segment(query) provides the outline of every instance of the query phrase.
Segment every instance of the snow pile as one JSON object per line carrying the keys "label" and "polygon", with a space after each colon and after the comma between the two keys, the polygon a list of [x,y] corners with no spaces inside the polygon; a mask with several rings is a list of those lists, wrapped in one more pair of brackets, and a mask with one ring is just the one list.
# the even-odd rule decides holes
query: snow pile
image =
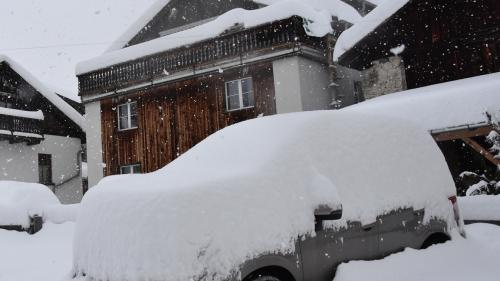
{"label": "snow pile", "polygon": [[335,45],[333,57],[334,61],[337,61],[342,55],[353,47],[364,38],[409,2],[409,0],[392,0],[388,1],[377,1],[380,2],[378,6],[369,13],[360,21],[356,23],[348,29],[341,33]]}
{"label": "snow pile", "polygon": [[8,108],[2,107],[0,107],[0,115],[5,115],[17,117],[27,118],[32,119],[43,120],[44,118],[43,112],[41,110],[35,111],[26,111]]}
{"label": "snow pile", "polygon": [[500,221],[500,195],[478,195],[474,196],[458,197],[460,210],[464,220],[493,220]]}
{"label": "snow pile", "polygon": [[45,223],[42,229],[34,235],[30,235],[25,232],[8,231],[0,229],[0,281],[59,281],[68,278],[68,274],[71,268],[72,244],[75,223],[68,223],[56,225],[49,223]]}
{"label": "snow pile", "polygon": [[101,280],[188,280],[204,275],[220,280],[228,275],[247,259],[268,252],[294,252],[295,239],[300,235],[314,234],[314,210],[322,203],[333,207],[343,204],[343,219],[335,222],[333,227],[343,225],[349,220],[357,220],[367,224],[375,221],[376,216],[399,207],[426,208],[425,220],[435,217],[446,219],[452,226],[453,216],[448,197],[455,194],[453,182],[442,154],[428,133],[405,122],[346,112],[319,111],[264,117],[236,124],[217,132],[162,169],[150,174],[114,176],[105,178],[84,196],[75,236],[74,271]]}
{"label": "snow pile", "polygon": [[[361,15],[350,5],[340,0],[298,0],[304,3],[319,11],[325,10],[329,12],[331,16],[336,17],[340,20],[343,20],[350,23],[356,23],[362,19]],[[273,5],[280,2],[285,2],[289,0],[254,0],[254,2],[266,5]]]}
{"label": "snow pile", "polygon": [[390,52],[395,56],[397,56],[404,52],[404,51],[406,47],[403,43],[402,45],[400,45],[390,49]]}
{"label": "snow pile", "polygon": [[[336,0],[329,4],[323,9],[316,9],[321,6],[314,6],[314,4],[327,3],[321,0],[310,1],[289,0],[282,0],[280,1],[265,1],[271,3],[269,6],[254,10],[234,9],[223,14],[214,20],[187,30],[176,33],[122,49],[106,53],[101,56],[82,62],[77,65],[76,72],[79,75],[127,61],[129,61],[171,49],[188,45],[208,39],[216,37],[236,24],[241,24],[246,28],[251,28],[274,21],[281,20],[294,16],[298,16],[308,20],[305,29],[309,36],[322,37],[333,31],[331,25],[332,11],[336,7],[340,7],[342,14],[348,14],[350,19],[354,20],[360,17],[354,9],[346,4],[342,5]],[[351,9],[349,13],[343,11]],[[358,17],[352,16],[355,12]],[[340,13],[336,16],[342,17]]]}
{"label": "snow pile", "polygon": [[26,228],[29,227],[30,222],[29,217],[35,215],[43,216],[44,208],[50,205],[55,205],[60,204],[56,196],[45,186],[40,184],[8,181],[0,181],[0,225],[20,225]]}
{"label": "snow pile", "polygon": [[500,257],[500,227],[487,224],[466,225],[467,240],[458,235],[451,241],[444,244],[436,245],[424,250],[407,249],[403,252],[391,255],[381,260],[371,261],[354,261],[339,265],[334,281],[357,281],[361,280],[384,281],[423,281],[439,281],[446,280],[461,281],[480,280],[489,281],[498,280],[500,275],[500,268],[498,264]]}
{"label": "snow pile", "polygon": [[0,62],[5,62],[27,82],[56,107],[64,114],[79,126],[85,132],[84,120],[83,116],[76,110],[66,102],[60,97],[59,97],[55,91],[39,80],[23,67],[12,59],[6,56],[0,55]]}
{"label": "snow pile", "polygon": [[67,222],[74,222],[77,220],[78,214],[80,210],[80,204],[69,204],[65,205],[61,204],[46,206],[43,211],[44,215],[44,220],[54,223],[59,224]]}
{"label": "snow pile", "polygon": [[422,125],[428,130],[434,130],[465,125],[486,124],[487,120],[486,112],[500,117],[500,99],[498,93],[498,89],[500,89],[500,73],[496,73],[429,86],[405,91],[404,91],[375,98],[343,109],[355,113],[364,113],[375,114],[385,116],[392,118],[399,118],[413,122]]}

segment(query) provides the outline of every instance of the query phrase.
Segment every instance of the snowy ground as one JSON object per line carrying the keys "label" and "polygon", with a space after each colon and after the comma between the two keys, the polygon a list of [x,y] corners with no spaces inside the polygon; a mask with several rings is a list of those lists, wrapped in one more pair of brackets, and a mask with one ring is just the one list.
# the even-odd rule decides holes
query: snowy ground
{"label": "snowy ground", "polygon": [[[369,279],[373,281],[382,280],[387,281],[396,280],[400,281],[425,280],[452,280],[456,281],[465,280],[497,280],[500,275],[500,268],[498,264],[500,257],[500,227],[486,224],[476,224],[466,226],[468,239],[460,239],[419,251],[409,249],[401,253],[392,255],[382,260],[369,262],[357,261],[341,265],[334,281],[364,280]],[[32,236],[23,233],[0,230],[0,281],[58,281],[66,279],[71,268],[72,258],[72,242],[74,227],[74,223],[70,222],[62,224],[46,224],[42,231]]]}
{"label": "snowy ground", "polygon": [[468,238],[464,239],[458,237],[454,240],[441,245],[436,245],[424,250],[418,250],[408,249],[403,252],[395,254],[378,261],[355,261],[344,264],[339,267],[335,281],[365,280],[378,281],[402,281],[440,280],[466,281],[475,280],[488,281],[499,280],[500,270],[498,263],[500,259],[500,227],[487,224],[474,224],[466,226]]}
{"label": "snowy ground", "polygon": [[70,271],[72,263],[72,245],[74,226],[74,222],[67,222],[63,224],[58,224],[46,223],[41,231],[34,235],[29,235],[23,232],[8,231],[0,229],[0,281],[60,281],[67,277]]}

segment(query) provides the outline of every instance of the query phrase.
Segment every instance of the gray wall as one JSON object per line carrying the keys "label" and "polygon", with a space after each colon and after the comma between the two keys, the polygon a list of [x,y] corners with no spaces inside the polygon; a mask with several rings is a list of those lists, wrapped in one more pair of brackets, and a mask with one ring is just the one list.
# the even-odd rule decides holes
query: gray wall
{"label": "gray wall", "polygon": [[341,99],[343,107],[348,106],[363,100],[363,93],[359,93],[358,99],[354,95],[355,90],[354,83],[358,82],[362,84],[363,79],[361,72],[357,70],[345,67],[338,65],[335,66],[337,78],[335,82],[338,86],[334,87],[334,91],[336,91],[337,97]]}
{"label": "gray wall", "polygon": [[363,72],[363,91],[365,94],[366,99],[368,99],[383,95],[400,91],[407,89],[405,74],[404,65],[400,57],[394,56],[393,57],[387,58],[372,62],[373,66]]}
{"label": "gray wall", "polygon": [[85,104],[86,120],[86,131],[87,153],[88,179],[88,184],[89,188],[97,184],[99,180],[103,178],[103,169],[102,150],[101,127],[101,110],[100,101],[97,101]]}
{"label": "gray wall", "polygon": [[273,71],[275,87],[277,113],[283,113],[314,110],[329,109],[331,101],[331,95],[328,87],[329,83],[329,70],[327,66],[309,59],[297,56],[288,57],[273,61]]}

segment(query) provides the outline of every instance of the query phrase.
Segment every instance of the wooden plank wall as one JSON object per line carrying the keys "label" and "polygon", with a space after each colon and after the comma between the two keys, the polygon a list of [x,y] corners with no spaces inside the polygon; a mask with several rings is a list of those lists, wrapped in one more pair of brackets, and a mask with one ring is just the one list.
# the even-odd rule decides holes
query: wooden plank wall
{"label": "wooden plank wall", "polygon": [[[261,114],[266,115],[276,114],[274,83],[271,63],[265,63],[207,76],[170,84],[152,89],[101,101],[101,107],[103,158],[106,164],[105,175],[118,174],[120,166],[131,164],[140,163],[143,173],[155,171],[167,164],[214,132],[227,126],[238,122],[256,117]],[[226,112],[224,82],[249,76],[253,77],[255,107],[238,111]],[[125,131],[117,131],[117,106],[129,100],[138,102],[139,125],[137,129]]]}

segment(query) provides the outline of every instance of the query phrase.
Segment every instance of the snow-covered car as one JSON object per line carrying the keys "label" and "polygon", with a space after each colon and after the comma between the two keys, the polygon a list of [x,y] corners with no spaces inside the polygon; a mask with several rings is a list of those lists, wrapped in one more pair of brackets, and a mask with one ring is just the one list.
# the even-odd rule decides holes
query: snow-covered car
{"label": "snow-covered car", "polygon": [[60,202],[51,190],[46,186],[40,184],[10,181],[0,181],[0,228],[10,230],[26,231],[30,233],[34,233],[41,229],[43,221],[43,215],[44,211],[47,207],[60,205]]}
{"label": "snow-covered car", "polygon": [[462,231],[453,181],[441,152],[427,131],[410,123],[360,113],[320,111],[272,116],[243,122],[218,131],[165,167],[150,174],[113,176],[105,178],[84,196],[75,235],[73,269],[76,280],[118,281],[161,280],[229,280],[292,281],[312,280],[331,281],[338,264],[346,260],[379,258],[407,247],[420,248],[446,240]]}

